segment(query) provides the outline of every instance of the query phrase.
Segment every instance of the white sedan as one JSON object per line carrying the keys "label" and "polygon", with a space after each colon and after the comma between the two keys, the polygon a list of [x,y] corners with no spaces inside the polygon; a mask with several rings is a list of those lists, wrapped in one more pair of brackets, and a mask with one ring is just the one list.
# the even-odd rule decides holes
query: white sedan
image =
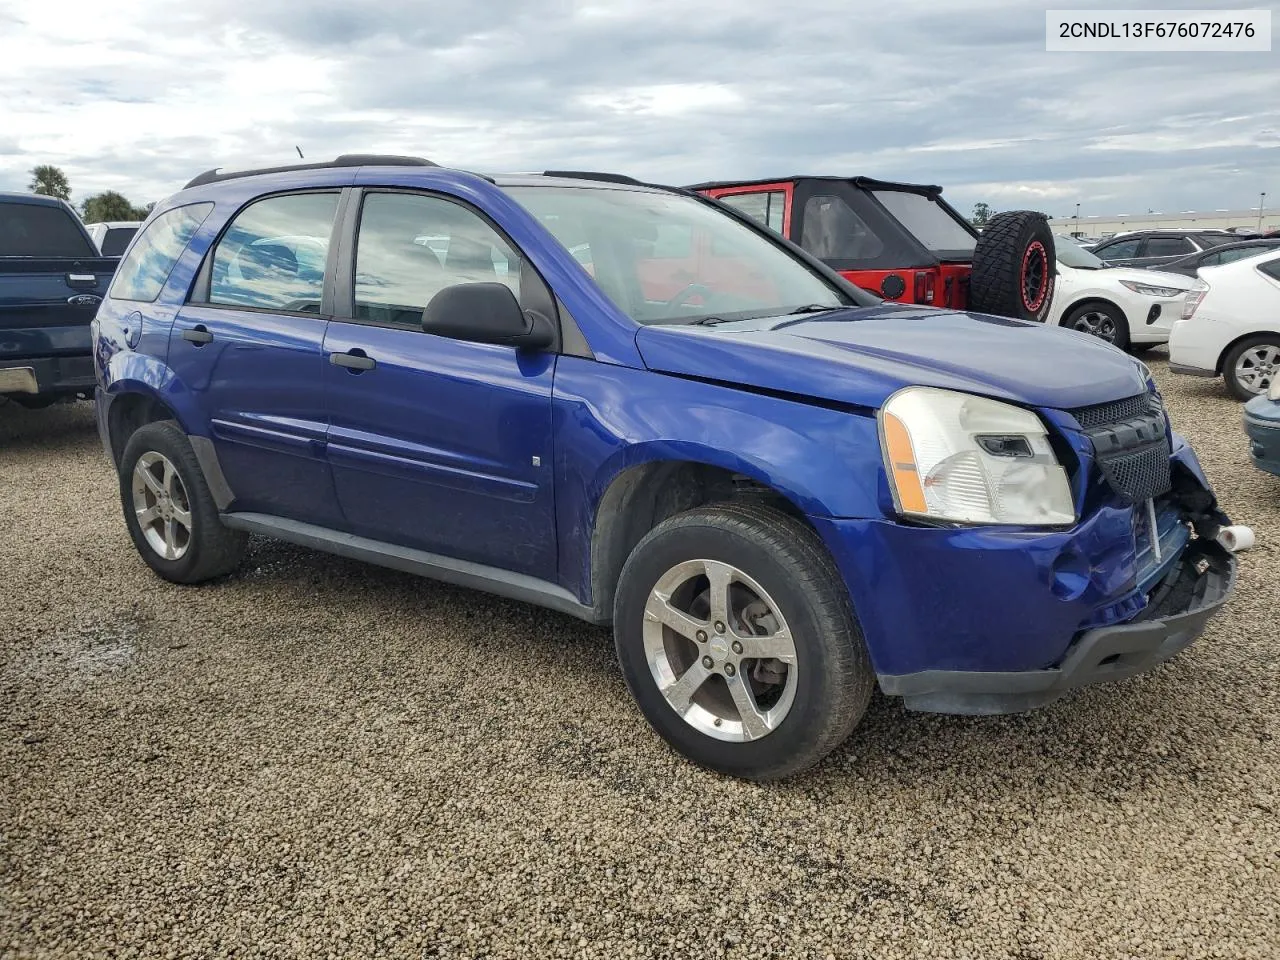
{"label": "white sedan", "polygon": [[1128,347],[1144,348],[1167,342],[1173,322],[1181,315],[1184,302],[1196,281],[1188,277],[1141,268],[1111,267],[1068,237],[1055,235],[1058,273],[1047,322],[1089,333],[1124,349]]}
{"label": "white sedan", "polygon": [[1280,250],[1274,249],[1228,264],[1200,269],[1200,284],[1188,299],[1184,315],[1174,326],[1169,344],[1171,372],[1208,377],[1222,376],[1229,391],[1243,402],[1266,392],[1280,370]]}

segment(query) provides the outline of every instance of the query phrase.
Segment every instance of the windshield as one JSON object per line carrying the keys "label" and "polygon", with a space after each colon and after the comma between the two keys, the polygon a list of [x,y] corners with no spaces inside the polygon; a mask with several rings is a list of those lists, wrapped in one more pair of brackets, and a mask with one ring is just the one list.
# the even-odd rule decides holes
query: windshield
{"label": "windshield", "polygon": [[1101,259],[1081,246],[1071,238],[1055,234],[1055,245],[1056,259],[1061,263],[1069,267],[1080,269],[1101,269],[1107,266]]}
{"label": "windshield", "polygon": [[872,191],[876,199],[932,253],[939,255],[963,256],[972,254],[977,240],[941,206],[924,194],[905,191],[881,189]]}
{"label": "windshield", "polygon": [[552,233],[618,308],[640,324],[656,324],[783,315],[804,307],[840,307],[856,301],[777,244],[711,206],[689,197],[652,191],[519,185],[506,190]]}

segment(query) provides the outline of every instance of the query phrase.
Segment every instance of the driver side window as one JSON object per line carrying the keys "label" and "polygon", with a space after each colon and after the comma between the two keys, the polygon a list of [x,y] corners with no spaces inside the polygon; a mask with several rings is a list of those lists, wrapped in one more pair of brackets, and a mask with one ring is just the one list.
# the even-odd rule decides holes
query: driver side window
{"label": "driver side window", "polygon": [[458,203],[435,196],[401,193],[368,193],[364,198],[356,247],[355,284],[355,317],[360,320],[418,329],[424,307],[444,287],[462,283],[502,282],[519,298],[521,259],[503,237],[475,212]]}

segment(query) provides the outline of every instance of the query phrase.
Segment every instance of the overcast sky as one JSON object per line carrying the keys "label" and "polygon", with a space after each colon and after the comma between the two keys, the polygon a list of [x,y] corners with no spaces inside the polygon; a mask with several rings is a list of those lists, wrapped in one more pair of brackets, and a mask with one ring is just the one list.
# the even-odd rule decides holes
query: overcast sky
{"label": "overcast sky", "polygon": [[[1055,215],[1133,213],[1256,207],[1260,190],[1280,206],[1280,42],[1272,53],[1046,53],[1044,9],[1108,6],[1102,3],[897,0],[878,5],[812,0],[176,0],[81,4],[48,0],[0,0],[0,190],[26,189],[32,165],[52,162],[69,174],[74,202],[102,189],[117,189],[136,203],[163,198],[203,169],[289,163],[298,144],[310,160],[347,152],[410,153],[485,172],[566,168],[613,170],[665,182],[807,173],[845,173],[943,184],[948,198],[966,212],[980,199],[999,209],[1030,207]],[[1129,7],[1194,8],[1215,4],[1163,0]]]}

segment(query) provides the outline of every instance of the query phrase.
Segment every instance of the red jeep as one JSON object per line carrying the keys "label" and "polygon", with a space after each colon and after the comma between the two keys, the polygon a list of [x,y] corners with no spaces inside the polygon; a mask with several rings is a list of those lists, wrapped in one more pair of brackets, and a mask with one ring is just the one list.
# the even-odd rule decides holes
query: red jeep
{"label": "red jeep", "polygon": [[980,233],[941,197],[942,187],[888,182],[861,177],[808,176],[766,180],[705,182],[688,187],[727,204],[785,236],[859,286],[887,300],[977,311],[1043,322],[1049,310],[1056,268],[1053,237],[1044,214],[1024,210],[996,214]]}

